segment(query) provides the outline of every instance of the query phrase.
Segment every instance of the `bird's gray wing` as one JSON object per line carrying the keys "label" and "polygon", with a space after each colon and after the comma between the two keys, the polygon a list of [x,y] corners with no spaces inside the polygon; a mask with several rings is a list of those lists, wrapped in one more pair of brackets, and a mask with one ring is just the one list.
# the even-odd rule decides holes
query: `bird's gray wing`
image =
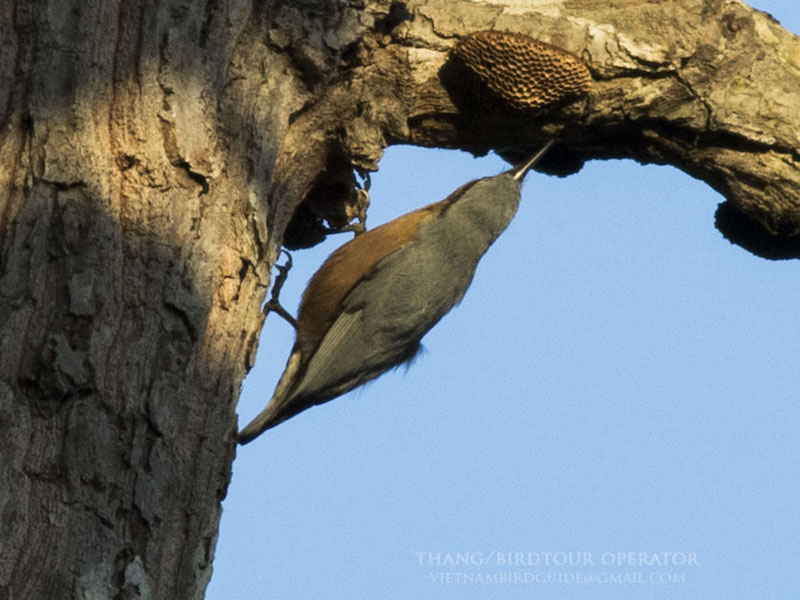
{"label": "bird's gray wing", "polygon": [[[355,339],[359,337],[358,322],[361,316],[359,311],[347,313],[341,313],[325,335],[318,348],[291,394],[292,399],[299,398],[308,398],[314,405],[323,402],[343,392],[336,391],[342,388],[345,383],[353,379],[354,374],[358,369],[358,361],[350,360],[352,353],[364,345]],[[349,355],[342,356],[343,352]]]}
{"label": "bird's gray wing", "polygon": [[452,294],[439,287],[424,284],[429,278],[427,271],[435,258],[424,252],[420,252],[419,243],[413,242],[384,256],[353,288],[343,302],[341,312],[326,334],[291,394],[292,399],[321,403],[376,377],[385,371],[407,360],[416,353],[420,339],[452,306]]}

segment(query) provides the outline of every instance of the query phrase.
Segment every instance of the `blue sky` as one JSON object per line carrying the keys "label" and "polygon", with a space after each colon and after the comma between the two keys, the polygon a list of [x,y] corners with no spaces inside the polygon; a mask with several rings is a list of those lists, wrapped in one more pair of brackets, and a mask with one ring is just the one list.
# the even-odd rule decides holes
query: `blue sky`
{"label": "blue sky", "polygon": [[[409,371],[394,371],[361,390],[305,412],[238,450],[224,512],[208,598],[213,600],[271,598],[615,598],[800,598],[800,489],[798,377],[800,328],[798,263],[764,261],[727,242],[712,225],[719,194],[674,168],[611,161],[590,163],[579,173],[564,180],[533,173],[526,179],[519,215],[484,258],[465,300],[423,339],[426,351]],[[496,156],[475,159],[466,153],[390,147],[373,178],[370,227],[445,197],[464,182],[508,168]],[[243,425],[265,405],[284,366],[295,333],[274,314],[263,331],[258,363],[245,382],[238,414]],[[282,301],[293,312],[306,281],[328,254],[350,236],[341,235],[312,250],[297,252]],[[751,2],[774,15],[788,29],[800,33],[800,9],[794,1]]]}

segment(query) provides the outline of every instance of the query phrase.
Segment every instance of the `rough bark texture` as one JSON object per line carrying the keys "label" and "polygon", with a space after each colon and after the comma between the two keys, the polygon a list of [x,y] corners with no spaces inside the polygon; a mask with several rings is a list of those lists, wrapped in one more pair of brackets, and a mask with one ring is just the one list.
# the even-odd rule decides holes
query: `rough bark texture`
{"label": "rough bark texture", "polygon": [[[0,3],[0,443],[0,598],[189,598],[202,596],[210,572],[218,521],[234,458],[235,404],[242,379],[253,362],[271,264],[285,238],[299,248],[322,236],[321,221],[341,227],[352,212],[354,169],[373,171],[386,144],[405,143],[465,148],[481,153],[495,147],[512,157],[555,135],[563,144],[543,169],[568,174],[590,158],[621,157],[675,165],[717,188],[729,200],[717,222],[737,241],[767,256],[796,256],[800,219],[800,113],[800,42],[767,16],[735,0],[631,0],[390,1],[129,0],[16,0]],[[507,29],[526,33],[583,57],[596,80],[588,99],[542,113],[519,114],[496,107],[466,105],[443,65],[458,36],[480,29]]]}

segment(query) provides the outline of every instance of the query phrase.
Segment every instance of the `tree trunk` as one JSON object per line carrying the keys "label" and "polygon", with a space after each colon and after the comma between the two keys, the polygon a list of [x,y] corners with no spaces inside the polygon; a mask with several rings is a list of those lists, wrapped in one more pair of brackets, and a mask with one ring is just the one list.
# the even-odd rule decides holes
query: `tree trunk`
{"label": "tree trunk", "polygon": [[[465,148],[481,154],[495,148],[515,157],[555,135],[562,143],[542,169],[566,175],[591,158],[630,157],[643,162],[670,163],[704,180],[727,197],[717,223],[733,240],[767,257],[800,255],[800,175],[797,150],[800,125],[800,42],[767,16],[733,0],[514,2],[347,0],[288,2],[256,0],[162,1],[14,0],[0,4],[0,419],[0,598],[201,598],[208,580],[220,513],[235,452],[235,405],[242,379],[254,360],[270,270],[283,241],[294,248],[313,244],[324,234],[323,223],[339,228],[353,215],[354,169],[373,171],[385,145],[396,143]],[[440,76],[448,51],[460,35],[480,29],[516,30],[576,53],[589,65],[596,83],[586,99],[539,114],[467,110],[459,105],[457,90]]]}

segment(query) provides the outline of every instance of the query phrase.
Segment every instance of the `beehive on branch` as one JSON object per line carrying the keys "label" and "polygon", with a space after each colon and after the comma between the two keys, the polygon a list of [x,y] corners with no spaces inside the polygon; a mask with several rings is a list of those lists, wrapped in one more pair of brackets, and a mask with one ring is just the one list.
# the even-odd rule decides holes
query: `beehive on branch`
{"label": "beehive on branch", "polygon": [[518,110],[532,110],[585,94],[588,90],[592,80],[589,70],[576,56],[569,52],[519,33],[486,30],[472,33],[461,39],[452,51],[452,58],[459,62],[496,96]]}

